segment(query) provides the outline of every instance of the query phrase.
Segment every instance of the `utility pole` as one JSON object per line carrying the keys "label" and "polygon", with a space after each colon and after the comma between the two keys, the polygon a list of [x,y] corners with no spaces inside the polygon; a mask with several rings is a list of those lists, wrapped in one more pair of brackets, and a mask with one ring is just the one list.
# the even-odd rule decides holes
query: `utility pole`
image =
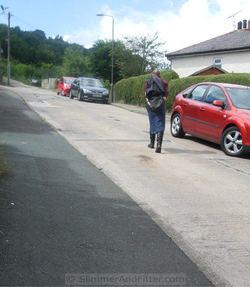
{"label": "utility pole", "polygon": [[10,80],[11,70],[10,55],[10,22],[11,14],[12,13],[8,12],[8,36],[7,40],[8,44],[8,48],[7,63],[7,80],[8,78],[7,83],[9,87],[10,85]]}
{"label": "utility pole", "polygon": [[[7,57],[7,83],[9,87],[10,84],[10,76],[11,72],[10,55],[10,20],[11,16],[12,16],[10,12],[8,12],[8,22],[7,39],[7,44],[8,48]],[[8,8],[9,7],[4,7],[2,4],[0,7],[2,11],[2,14],[5,14],[5,12]]]}

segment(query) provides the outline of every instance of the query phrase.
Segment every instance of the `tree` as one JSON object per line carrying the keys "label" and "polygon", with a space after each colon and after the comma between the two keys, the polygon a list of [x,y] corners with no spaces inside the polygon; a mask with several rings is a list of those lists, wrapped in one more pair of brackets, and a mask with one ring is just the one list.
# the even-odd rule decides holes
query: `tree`
{"label": "tree", "polygon": [[64,75],[77,77],[78,76],[85,76],[90,74],[89,63],[89,58],[86,54],[86,53],[85,49],[81,46],[76,44],[71,45],[65,49],[63,58],[62,73]]}
{"label": "tree", "polygon": [[[140,74],[140,70],[138,68],[139,64],[138,64],[141,60],[140,56],[136,55],[133,55],[131,51],[126,48],[125,44],[121,41],[115,41],[114,46],[114,83],[122,79],[122,78],[126,78],[131,76],[135,76]],[[97,77],[110,81],[111,77],[111,65],[112,41],[106,41],[101,40],[97,41],[89,51],[90,55],[90,59],[91,69],[94,75]]]}
{"label": "tree", "polygon": [[[101,79],[110,81],[111,79],[111,59],[112,43],[113,42],[109,41],[97,40],[99,41],[96,41],[91,49],[90,53],[90,57],[91,69],[93,73],[96,77],[103,78]],[[114,81],[116,81],[116,76],[117,74],[114,70]]]}
{"label": "tree", "polygon": [[134,55],[131,50],[127,49],[124,43],[120,41],[115,43],[115,49],[114,57],[115,61],[115,66],[117,67],[117,71],[119,79],[126,78],[133,76],[141,75],[140,74],[140,69],[141,57],[138,55]]}
{"label": "tree", "polygon": [[137,64],[139,65],[138,69],[140,70],[140,74],[143,74],[147,72],[147,71],[151,71],[159,66],[159,57],[161,57],[163,53],[159,51],[159,49],[164,43],[157,42],[159,37],[157,33],[156,33],[152,36],[145,36],[129,38],[127,36],[125,39],[125,44],[126,46],[132,53],[134,55],[140,56],[140,60]]}

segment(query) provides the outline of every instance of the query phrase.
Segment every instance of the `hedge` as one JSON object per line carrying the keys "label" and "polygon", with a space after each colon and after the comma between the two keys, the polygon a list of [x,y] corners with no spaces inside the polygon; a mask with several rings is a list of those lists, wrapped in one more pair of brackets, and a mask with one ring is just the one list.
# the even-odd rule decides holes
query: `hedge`
{"label": "hedge", "polygon": [[[230,73],[218,75],[198,76],[193,76],[182,78],[178,78],[178,74],[173,71],[161,71],[161,77],[167,80],[169,84],[169,96],[167,102],[167,110],[171,110],[172,105],[175,97],[179,92],[194,84],[202,82],[216,82],[227,83],[240,84],[250,86],[250,73]],[[144,81],[148,75],[143,75],[141,76],[133,77],[119,81],[114,87],[115,98],[114,98],[116,102],[120,102],[128,104],[143,106],[145,105],[144,92]]]}
{"label": "hedge", "polygon": [[[143,106],[145,105],[144,88],[144,83],[148,75],[140,75],[142,76],[131,77],[127,79],[124,79],[116,83],[114,87],[114,101],[117,102],[121,102],[127,104]],[[178,74],[176,72],[172,71],[162,71],[161,73],[161,77],[169,82],[173,79],[177,79],[178,78]]]}

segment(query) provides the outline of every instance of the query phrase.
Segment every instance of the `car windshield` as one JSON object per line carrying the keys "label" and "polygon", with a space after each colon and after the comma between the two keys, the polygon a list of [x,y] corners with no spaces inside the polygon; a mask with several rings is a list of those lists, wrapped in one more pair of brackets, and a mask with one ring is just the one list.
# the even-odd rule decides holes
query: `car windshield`
{"label": "car windshield", "polygon": [[97,87],[102,88],[103,86],[101,82],[99,81],[101,80],[95,79],[87,78],[85,79],[81,79],[81,85],[91,87]]}
{"label": "car windshield", "polygon": [[63,81],[67,84],[71,84],[74,80],[74,78],[68,78]]}
{"label": "car windshield", "polygon": [[226,89],[230,97],[232,102],[235,107],[241,109],[245,109],[250,110],[250,88],[236,88],[228,87]]}

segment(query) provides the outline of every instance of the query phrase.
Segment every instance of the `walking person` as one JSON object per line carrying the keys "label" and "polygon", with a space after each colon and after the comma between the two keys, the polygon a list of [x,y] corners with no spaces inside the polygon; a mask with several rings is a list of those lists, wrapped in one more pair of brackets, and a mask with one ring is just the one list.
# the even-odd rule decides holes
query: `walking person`
{"label": "walking person", "polygon": [[155,152],[157,153],[161,153],[162,142],[165,129],[165,118],[166,108],[165,104],[168,94],[168,85],[167,81],[161,79],[160,72],[159,70],[155,70],[149,77],[145,82],[144,88],[146,101],[146,107],[148,114],[149,122],[149,126],[150,142],[148,145],[148,147],[153,149],[155,145],[155,139],[157,140]]}

